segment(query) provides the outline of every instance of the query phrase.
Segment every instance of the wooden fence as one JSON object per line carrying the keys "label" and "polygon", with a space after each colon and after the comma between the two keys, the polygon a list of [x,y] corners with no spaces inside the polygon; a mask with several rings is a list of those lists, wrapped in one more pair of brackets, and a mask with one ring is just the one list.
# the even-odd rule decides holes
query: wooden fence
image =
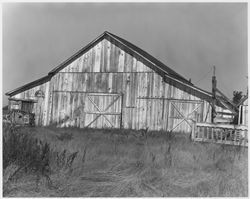
{"label": "wooden fence", "polygon": [[248,146],[248,135],[247,137],[248,127],[246,126],[241,125],[223,124],[202,123],[193,123],[192,132],[192,140],[196,141],[207,142],[219,143],[224,144],[235,145]]}

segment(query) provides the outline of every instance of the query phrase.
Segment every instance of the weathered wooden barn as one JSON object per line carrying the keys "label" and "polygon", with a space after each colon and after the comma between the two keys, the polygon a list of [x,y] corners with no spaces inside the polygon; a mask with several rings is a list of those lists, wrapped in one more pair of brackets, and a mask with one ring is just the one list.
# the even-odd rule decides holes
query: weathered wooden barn
{"label": "weathered wooden barn", "polygon": [[115,128],[136,129],[163,130],[183,132],[191,132],[192,121],[201,122],[211,122],[211,107],[210,105],[212,94],[199,88],[167,66],[141,49],[127,41],[109,32],[105,32],[61,64],[49,72],[46,76],[25,85],[7,93],[9,97],[9,109],[18,109],[34,113],[36,125],[45,126],[55,124],[62,127],[66,126],[98,128]]}

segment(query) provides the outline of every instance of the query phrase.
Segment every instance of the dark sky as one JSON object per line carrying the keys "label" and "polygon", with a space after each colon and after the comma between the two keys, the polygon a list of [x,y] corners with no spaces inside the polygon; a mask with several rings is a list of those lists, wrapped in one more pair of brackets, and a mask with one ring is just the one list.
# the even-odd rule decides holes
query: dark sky
{"label": "dark sky", "polygon": [[[123,38],[143,49],[188,79],[191,78],[193,83],[206,90],[211,91],[211,78],[212,74],[211,67],[216,66],[218,86],[225,94],[231,97],[234,90],[246,92],[247,82],[247,3],[9,3],[5,3],[2,8],[3,12],[3,93],[16,88],[45,75],[52,69],[72,55],[106,30]],[[7,98],[3,96],[3,103],[7,104]]]}

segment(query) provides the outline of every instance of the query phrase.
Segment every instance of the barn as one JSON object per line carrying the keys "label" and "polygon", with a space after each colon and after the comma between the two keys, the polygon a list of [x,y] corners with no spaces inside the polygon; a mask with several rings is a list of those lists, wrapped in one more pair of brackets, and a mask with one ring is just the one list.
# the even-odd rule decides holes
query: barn
{"label": "barn", "polygon": [[65,61],[50,71],[46,76],[6,93],[9,98],[9,109],[17,109],[35,114],[35,124],[39,126],[57,125],[59,127],[100,128],[115,128],[136,129],[163,130],[189,133],[193,122],[211,122],[211,106],[212,94],[199,88],[179,74],[143,50],[129,42],[109,32],[106,31]]}

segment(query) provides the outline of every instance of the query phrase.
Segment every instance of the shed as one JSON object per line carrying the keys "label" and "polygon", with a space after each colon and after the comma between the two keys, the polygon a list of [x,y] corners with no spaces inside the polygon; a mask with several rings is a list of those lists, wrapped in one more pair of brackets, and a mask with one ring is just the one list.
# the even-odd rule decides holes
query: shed
{"label": "shed", "polygon": [[248,95],[244,96],[239,104],[239,111],[238,124],[241,125],[248,126]]}
{"label": "shed", "polygon": [[84,127],[95,128],[115,128],[136,129],[163,130],[183,132],[191,132],[192,122],[210,122],[211,118],[211,111],[210,102],[213,94],[199,88],[182,76],[143,50],[129,42],[109,32],[106,31],[61,64],[50,71],[46,76],[11,91],[5,94],[12,98],[19,99],[31,99],[36,100],[33,109],[36,125],[45,126],[55,124],[60,127],[69,126],[84,128]]}

